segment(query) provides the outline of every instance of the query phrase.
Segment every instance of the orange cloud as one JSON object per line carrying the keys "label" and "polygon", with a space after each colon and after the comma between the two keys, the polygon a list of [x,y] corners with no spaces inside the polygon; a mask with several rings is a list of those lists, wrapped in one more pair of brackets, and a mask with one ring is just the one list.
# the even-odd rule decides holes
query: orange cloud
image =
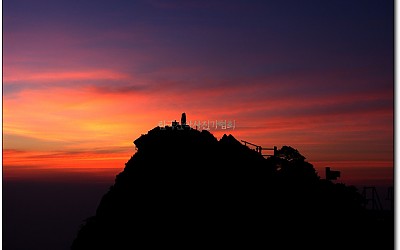
{"label": "orange cloud", "polygon": [[[5,166],[40,166],[43,168],[55,167],[72,168],[78,167],[85,168],[89,168],[93,167],[97,168],[106,167],[114,167],[109,165],[87,164],[88,161],[98,162],[107,161],[126,161],[130,159],[127,156],[134,154],[134,148],[133,146],[129,149],[125,148],[119,151],[113,150],[108,150],[84,151],[86,150],[78,151],[38,151],[32,150],[28,151],[7,149],[3,149],[3,158],[6,163]],[[113,166],[119,168],[123,166],[123,165]]]}

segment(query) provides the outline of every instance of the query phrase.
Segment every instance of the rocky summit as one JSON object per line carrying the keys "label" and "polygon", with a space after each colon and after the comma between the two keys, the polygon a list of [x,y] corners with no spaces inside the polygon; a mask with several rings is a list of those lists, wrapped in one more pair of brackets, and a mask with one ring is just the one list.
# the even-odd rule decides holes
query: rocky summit
{"label": "rocky summit", "polygon": [[311,164],[295,149],[289,146],[284,146],[268,158],[263,157],[260,153],[242,144],[231,135],[224,135],[219,141],[208,131],[198,131],[186,125],[176,125],[169,127],[156,127],[134,141],[137,151],[126,164],[124,170],[116,176],[115,182],[101,200],[95,215],[85,220],[72,245],[72,250],[85,249],[109,249],[162,248],[228,247],[251,248],[255,247],[285,249],[290,247],[316,249],[340,249],[344,248],[365,249],[393,249],[393,238],[394,226],[392,214],[384,216],[377,216],[364,209],[362,197],[354,187],[320,178]]}

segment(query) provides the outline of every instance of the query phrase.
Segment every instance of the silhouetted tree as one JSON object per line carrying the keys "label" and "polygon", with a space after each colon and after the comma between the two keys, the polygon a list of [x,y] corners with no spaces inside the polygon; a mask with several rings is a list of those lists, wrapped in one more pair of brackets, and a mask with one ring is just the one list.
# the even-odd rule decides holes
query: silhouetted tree
{"label": "silhouetted tree", "polygon": [[293,148],[289,146],[283,146],[281,149],[277,150],[276,156],[284,160],[291,162],[303,162],[306,158],[298,152],[298,150]]}

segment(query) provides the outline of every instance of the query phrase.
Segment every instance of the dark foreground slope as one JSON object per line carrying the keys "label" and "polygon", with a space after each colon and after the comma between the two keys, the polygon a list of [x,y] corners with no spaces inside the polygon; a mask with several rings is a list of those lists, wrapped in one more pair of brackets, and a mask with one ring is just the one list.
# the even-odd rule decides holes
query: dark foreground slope
{"label": "dark foreground slope", "polygon": [[394,234],[393,217],[373,216],[362,208],[362,198],[355,188],[322,180],[317,176],[313,167],[301,154],[291,147],[282,147],[276,156],[267,159],[243,145],[230,135],[223,137],[219,142],[210,132],[187,129],[183,130],[155,128],[135,141],[138,151],[126,164],[124,171],[117,175],[115,183],[103,197],[97,209],[96,215],[86,220],[72,245],[72,249],[125,249],[161,247],[187,248],[200,247],[271,247],[278,249],[306,247],[316,249],[393,249]]}

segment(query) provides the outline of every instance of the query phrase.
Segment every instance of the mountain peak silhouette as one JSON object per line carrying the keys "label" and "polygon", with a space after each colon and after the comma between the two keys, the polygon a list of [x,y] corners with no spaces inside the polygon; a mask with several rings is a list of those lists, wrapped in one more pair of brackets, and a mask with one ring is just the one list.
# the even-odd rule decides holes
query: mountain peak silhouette
{"label": "mountain peak silhouette", "polygon": [[[275,156],[265,158],[257,152],[244,145],[231,135],[224,135],[219,141],[207,130],[198,131],[187,126],[175,123],[172,127],[156,127],[134,141],[137,151],[126,164],[124,170],[116,176],[115,183],[103,197],[94,216],[87,219],[80,229],[71,249],[131,249],[137,247],[164,247],[168,246],[181,248],[204,247],[271,247],[278,243],[279,248],[289,247],[293,243],[298,247],[316,248],[340,247],[343,243],[347,246],[368,249],[379,246],[380,250],[394,245],[390,240],[390,224],[367,217],[362,205],[362,198],[355,188],[320,179],[312,165],[296,150],[288,146],[282,147]],[[365,243],[364,238],[373,236],[378,240]],[[342,227],[339,231],[331,224],[338,224]],[[380,227],[388,230],[374,230]]]}

